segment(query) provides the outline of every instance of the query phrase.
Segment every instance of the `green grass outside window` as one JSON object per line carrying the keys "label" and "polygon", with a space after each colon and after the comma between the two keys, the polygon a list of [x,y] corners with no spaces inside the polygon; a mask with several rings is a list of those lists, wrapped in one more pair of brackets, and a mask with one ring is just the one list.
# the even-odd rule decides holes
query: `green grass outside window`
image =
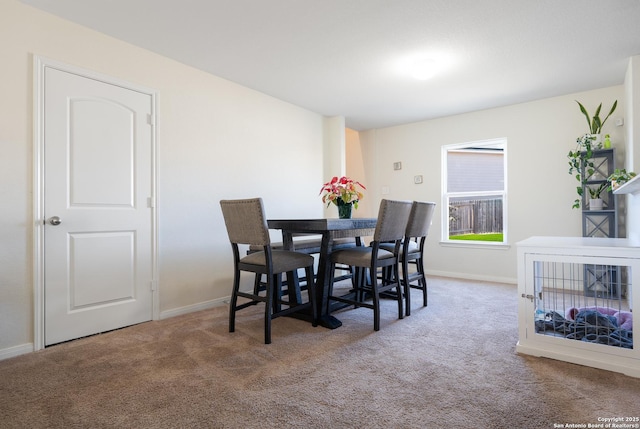
{"label": "green grass outside window", "polygon": [[488,233],[486,234],[466,234],[451,236],[448,238],[451,240],[476,241],[495,242],[503,242],[503,233]]}

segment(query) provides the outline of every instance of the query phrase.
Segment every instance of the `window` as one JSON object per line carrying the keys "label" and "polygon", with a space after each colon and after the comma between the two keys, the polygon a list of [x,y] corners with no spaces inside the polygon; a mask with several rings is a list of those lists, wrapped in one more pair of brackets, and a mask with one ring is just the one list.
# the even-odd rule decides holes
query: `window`
{"label": "window", "polygon": [[443,219],[449,220],[442,223],[442,241],[452,243],[467,243],[506,244],[506,139],[496,139],[484,141],[442,146]]}

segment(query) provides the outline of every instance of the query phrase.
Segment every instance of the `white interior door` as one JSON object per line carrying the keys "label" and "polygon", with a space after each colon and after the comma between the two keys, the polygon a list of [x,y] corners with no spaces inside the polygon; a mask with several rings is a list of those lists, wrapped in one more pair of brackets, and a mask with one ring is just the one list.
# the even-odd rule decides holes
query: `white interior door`
{"label": "white interior door", "polygon": [[43,73],[43,193],[44,251],[43,255],[44,311],[44,346],[151,320],[153,312],[152,288],[153,282],[153,132],[152,127],[153,101],[151,95],[100,80],[45,66]]}

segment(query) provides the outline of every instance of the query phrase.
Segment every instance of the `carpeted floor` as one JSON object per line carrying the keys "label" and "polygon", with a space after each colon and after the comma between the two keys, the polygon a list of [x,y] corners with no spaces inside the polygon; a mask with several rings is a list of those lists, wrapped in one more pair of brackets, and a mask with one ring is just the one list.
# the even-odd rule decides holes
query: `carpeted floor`
{"label": "carpeted floor", "polygon": [[344,323],[340,329],[329,330],[290,318],[280,318],[273,322],[273,345],[263,345],[262,310],[259,306],[240,312],[235,333],[227,333],[227,307],[222,307],[156,322],[151,322],[59,345],[38,352],[0,362],[0,428],[553,428],[570,424],[598,424],[603,418],[640,416],[640,379],[587,367],[517,354],[516,286],[437,278],[430,278],[429,306],[421,309],[416,291],[411,316],[398,321],[394,301],[385,301],[380,332],[373,332],[370,309],[344,310],[335,314]]}

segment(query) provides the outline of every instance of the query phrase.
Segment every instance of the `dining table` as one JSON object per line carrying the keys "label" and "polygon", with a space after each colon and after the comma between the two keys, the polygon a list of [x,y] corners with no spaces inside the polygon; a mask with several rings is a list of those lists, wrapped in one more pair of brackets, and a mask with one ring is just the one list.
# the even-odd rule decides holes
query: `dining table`
{"label": "dining table", "polygon": [[331,263],[331,254],[333,250],[335,240],[343,238],[354,238],[354,242],[360,244],[360,237],[373,236],[378,218],[352,218],[348,219],[332,218],[322,218],[318,219],[267,219],[268,228],[282,231],[283,249],[296,251],[293,236],[304,235],[321,235],[316,282],[316,301],[318,320],[319,325],[331,329],[339,328],[343,322],[330,314],[329,297],[332,264]]}

